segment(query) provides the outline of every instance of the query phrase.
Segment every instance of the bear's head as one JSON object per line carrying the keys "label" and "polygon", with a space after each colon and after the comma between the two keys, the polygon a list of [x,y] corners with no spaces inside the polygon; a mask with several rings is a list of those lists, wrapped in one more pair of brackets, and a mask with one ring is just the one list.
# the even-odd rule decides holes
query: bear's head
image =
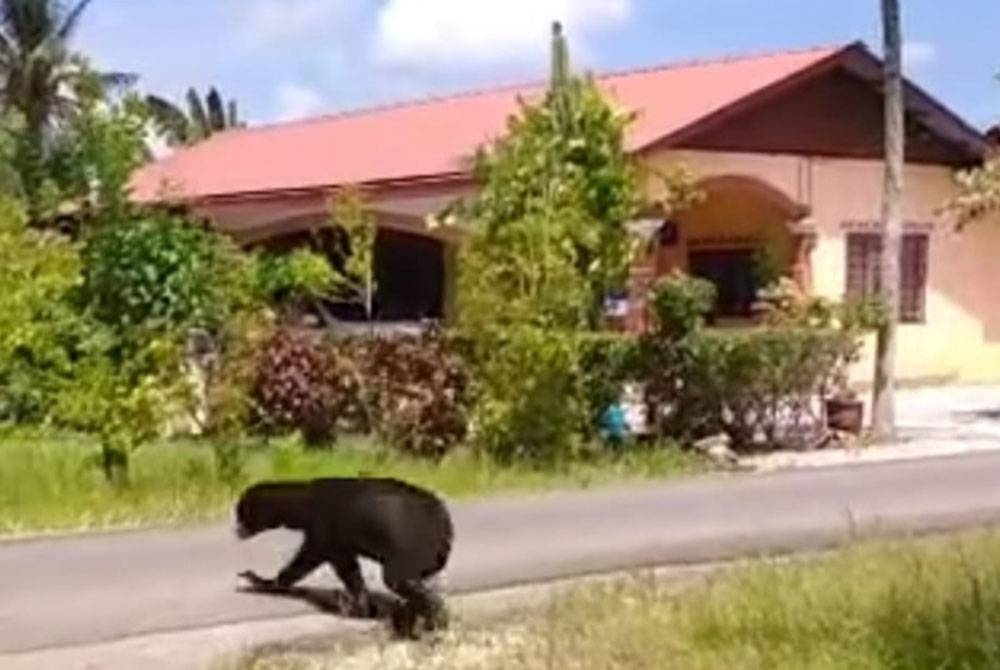
{"label": "bear's head", "polygon": [[240,497],[235,507],[235,531],[238,538],[243,539],[248,539],[262,532],[284,526],[284,486],[269,484],[258,484],[247,489]]}

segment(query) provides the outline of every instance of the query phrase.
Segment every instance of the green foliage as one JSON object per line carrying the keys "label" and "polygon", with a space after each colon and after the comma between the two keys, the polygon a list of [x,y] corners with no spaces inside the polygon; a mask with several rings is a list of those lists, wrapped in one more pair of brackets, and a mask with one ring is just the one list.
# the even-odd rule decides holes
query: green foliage
{"label": "green foliage", "polygon": [[55,0],[4,0],[0,5],[0,31],[3,35],[0,45],[0,89],[4,108],[16,111],[23,121],[23,131],[19,136],[16,161],[21,183],[28,197],[31,213],[37,214],[45,192],[51,190],[46,184],[52,178],[50,160],[64,129],[74,121],[96,85],[103,91],[129,83],[135,78],[121,73],[95,73],[85,58],[71,48],[72,39],[89,1],[83,0],[71,5]]}
{"label": "green foliage", "polygon": [[182,372],[181,349],[173,339],[153,338],[131,346],[124,356],[116,340],[111,340],[108,348],[95,348],[74,364],[70,378],[57,398],[53,414],[57,423],[61,426],[98,435],[101,443],[100,466],[110,482],[127,483],[131,454],[143,444],[164,435],[169,420],[184,408],[189,399],[190,390]]}
{"label": "green foliage", "polygon": [[204,427],[206,433],[220,440],[231,441],[244,434],[255,418],[257,410],[254,400],[254,387],[258,372],[260,356],[275,335],[275,325],[271,313],[264,309],[247,309],[236,312],[216,338],[217,357],[209,367],[206,388],[206,401],[207,423]]}
{"label": "green foliage", "polygon": [[678,270],[659,279],[653,288],[650,304],[654,315],[657,335],[669,338],[679,338],[701,329],[704,325],[706,315],[710,313],[716,298],[715,286],[709,281],[689,276]]}
{"label": "green foliage", "polygon": [[329,295],[342,281],[329,262],[322,254],[303,248],[299,248],[287,254],[266,253],[256,257],[252,272],[255,293],[260,299],[273,304],[284,304],[299,305],[310,300]]}
{"label": "green foliage", "polygon": [[638,342],[632,335],[609,333],[584,334],[580,338],[580,367],[582,376],[581,387],[584,395],[587,420],[584,433],[590,436],[601,415],[609,405],[620,400],[624,391],[625,384],[638,378],[641,364]]}
{"label": "green foliage", "polygon": [[758,286],[769,286],[774,284],[782,279],[784,271],[784,265],[772,245],[766,243],[762,243],[755,248],[753,259],[753,268],[754,278]]}
{"label": "green foliage", "polygon": [[837,330],[772,327],[741,332],[707,331],[683,343],[683,406],[692,406],[710,411],[705,424],[724,431],[730,438],[735,449],[746,449],[761,445],[771,448],[782,446],[801,446],[800,440],[814,436],[817,427],[808,423],[821,417],[816,401],[824,397],[845,363],[854,357],[857,344],[853,337]]}
{"label": "green foliage", "polygon": [[55,144],[49,167],[50,176],[64,198],[85,199],[97,209],[103,221],[120,221],[128,214],[129,206],[127,185],[135,170],[148,160],[150,155],[146,141],[150,110],[136,94],[129,94],[118,100],[106,100],[97,74],[89,73],[79,88],[76,115],[60,136]]}
{"label": "green foliage", "polygon": [[17,163],[18,151],[20,138],[23,131],[23,119],[13,111],[0,112],[0,198],[7,199],[20,199],[24,195],[22,182]]}
{"label": "green foliage", "polygon": [[476,403],[473,422],[473,440],[480,450],[502,462],[565,463],[581,449],[589,417],[586,397],[582,387],[583,379],[579,341],[574,334],[528,326],[513,326],[497,334],[492,346],[483,348],[482,358],[476,361]]}
{"label": "green foliage", "polygon": [[123,334],[139,329],[152,332],[177,331],[192,327],[218,329],[236,306],[246,299],[245,267],[227,240],[185,219],[169,215],[150,214],[140,219],[108,223],[92,234],[87,241],[83,256],[84,260],[82,295],[97,317]]}
{"label": "green foliage", "polygon": [[634,163],[625,148],[625,133],[632,117],[611,107],[592,79],[571,76],[565,40],[559,28],[554,32],[552,82],[544,98],[536,104],[521,103],[519,111],[509,119],[506,135],[478,152],[474,171],[481,186],[477,199],[444,217],[468,222],[468,238],[459,258],[457,307],[460,330],[470,344],[476,402],[474,439],[483,450],[501,459],[561,461],[571,456],[592,437],[597,416],[621,390],[625,355],[612,345],[605,350],[583,336],[602,325],[605,299],[626,287],[628,271],[640,241],[628,228],[642,207],[639,181],[661,182],[658,205],[666,212],[696,201],[692,180],[685,170],[658,171]]}
{"label": "green foliage", "polygon": [[[476,173],[483,189],[469,211],[478,237],[470,248],[469,271],[464,276],[473,280],[472,293],[476,311],[508,305],[518,314],[537,314],[537,319],[570,328],[598,313],[606,293],[623,285],[633,245],[625,225],[638,209],[639,196],[636,172],[624,149],[624,131],[631,117],[617,112],[604,100],[593,81],[570,77],[558,90],[553,89],[539,105],[522,104],[520,113],[510,119],[507,135],[477,156]],[[477,291],[491,287],[497,297],[494,304],[475,300]],[[478,272],[494,267],[488,278],[475,282]]]}
{"label": "green foliage", "polygon": [[67,295],[78,285],[80,264],[76,246],[58,235],[27,229],[24,210],[12,201],[0,201],[0,422],[44,421],[48,417],[53,397],[72,370],[75,350],[93,334],[84,318],[71,305]]}
{"label": "green foliage", "polygon": [[875,323],[876,308],[868,305],[839,305],[803,296],[791,283],[780,283],[765,294],[765,326],[741,330],[704,330],[701,318],[712,294],[696,281],[677,274],[659,283],[653,300],[659,327],[642,340],[640,357],[648,401],[654,409],[653,422],[660,433],[691,440],[718,431],[726,432],[736,449],[801,445],[815,428],[821,414],[819,403],[833,390],[845,386],[847,368],[858,356],[861,333]]}
{"label": "green foliage", "polygon": [[266,445],[256,440],[232,439],[154,441],[133,454],[128,488],[107,486],[98,469],[86,466],[83,461],[100,448],[96,437],[24,429],[0,433],[0,536],[59,530],[81,530],[185,524],[193,522],[225,520],[231,512],[234,484],[266,480],[297,480],[327,476],[390,476],[421,484],[450,497],[470,498],[511,491],[583,488],[622,482],[665,478],[697,471],[701,462],[676,449],[610,454],[557,469],[500,465],[467,450],[458,450],[439,460],[410,457],[388,449],[369,439],[342,439],[335,449],[306,449],[293,438],[272,440]]}

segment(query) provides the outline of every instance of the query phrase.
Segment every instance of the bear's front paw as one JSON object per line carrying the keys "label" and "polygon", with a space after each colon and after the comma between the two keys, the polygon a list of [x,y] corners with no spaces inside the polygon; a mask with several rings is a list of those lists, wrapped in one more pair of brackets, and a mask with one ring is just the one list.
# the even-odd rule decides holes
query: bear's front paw
{"label": "bear's front paw", "polygon": [[274,579],[269,579],[261,577],[251,570],[246,570],[237,575],[247,581],[254,590],[272,592],[279,590],[277,583]]}

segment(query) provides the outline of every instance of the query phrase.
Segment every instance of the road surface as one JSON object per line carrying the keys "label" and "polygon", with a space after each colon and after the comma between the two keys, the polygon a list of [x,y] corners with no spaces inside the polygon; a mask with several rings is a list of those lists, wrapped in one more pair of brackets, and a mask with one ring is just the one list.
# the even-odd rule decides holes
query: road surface
{"label": "road surface", "polygon": [[[858,529],[929,531],[1000,520],[1000,452],[951,458],[757,475],[715,475],[693,480],[590,492],[564,493],[455,504],[456,546],[443,584],[450,593],[469,592],[580,574],[651,565],[723,559],[765,551],[820,548],[844,539]],[[268,575],[278,568],[298,543],[297,535],[280,531],[240,544],[226,525],[206,527],[0,543],[0,654],[101,642],[150,633],[181,630],[315,612],[306,603],[239,592],[236,572],[249,568]],[[322,568],[310,580],[310,584],[336,586],[332,573]]]}

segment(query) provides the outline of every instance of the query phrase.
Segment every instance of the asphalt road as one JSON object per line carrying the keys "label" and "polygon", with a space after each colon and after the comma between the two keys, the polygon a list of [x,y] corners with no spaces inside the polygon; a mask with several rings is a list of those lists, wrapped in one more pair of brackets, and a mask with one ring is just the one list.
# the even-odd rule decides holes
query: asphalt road
{"label": "asphalt road", "polygon": [[[468,592],[580,574],[662,564],[716,560],[761,552],[822,548],[860,531],[931,531],[1000,520],[1000,452],[951,458],[760,475],[712,476],[696,480],[592,492],[562,493],[453,505],[457,540],[443,584],[448,592]],[[270,575],[297,546],[298,536],[283,531],[238,544],[226,524],[209,527],[0,543],[0,653],[78,645],[155,632],[187,629],[315,612],[303,602],[240,592],[236,572],[249,568]],[[309,580],[312,585],[337,586],[333,573],[323,568]]]}

